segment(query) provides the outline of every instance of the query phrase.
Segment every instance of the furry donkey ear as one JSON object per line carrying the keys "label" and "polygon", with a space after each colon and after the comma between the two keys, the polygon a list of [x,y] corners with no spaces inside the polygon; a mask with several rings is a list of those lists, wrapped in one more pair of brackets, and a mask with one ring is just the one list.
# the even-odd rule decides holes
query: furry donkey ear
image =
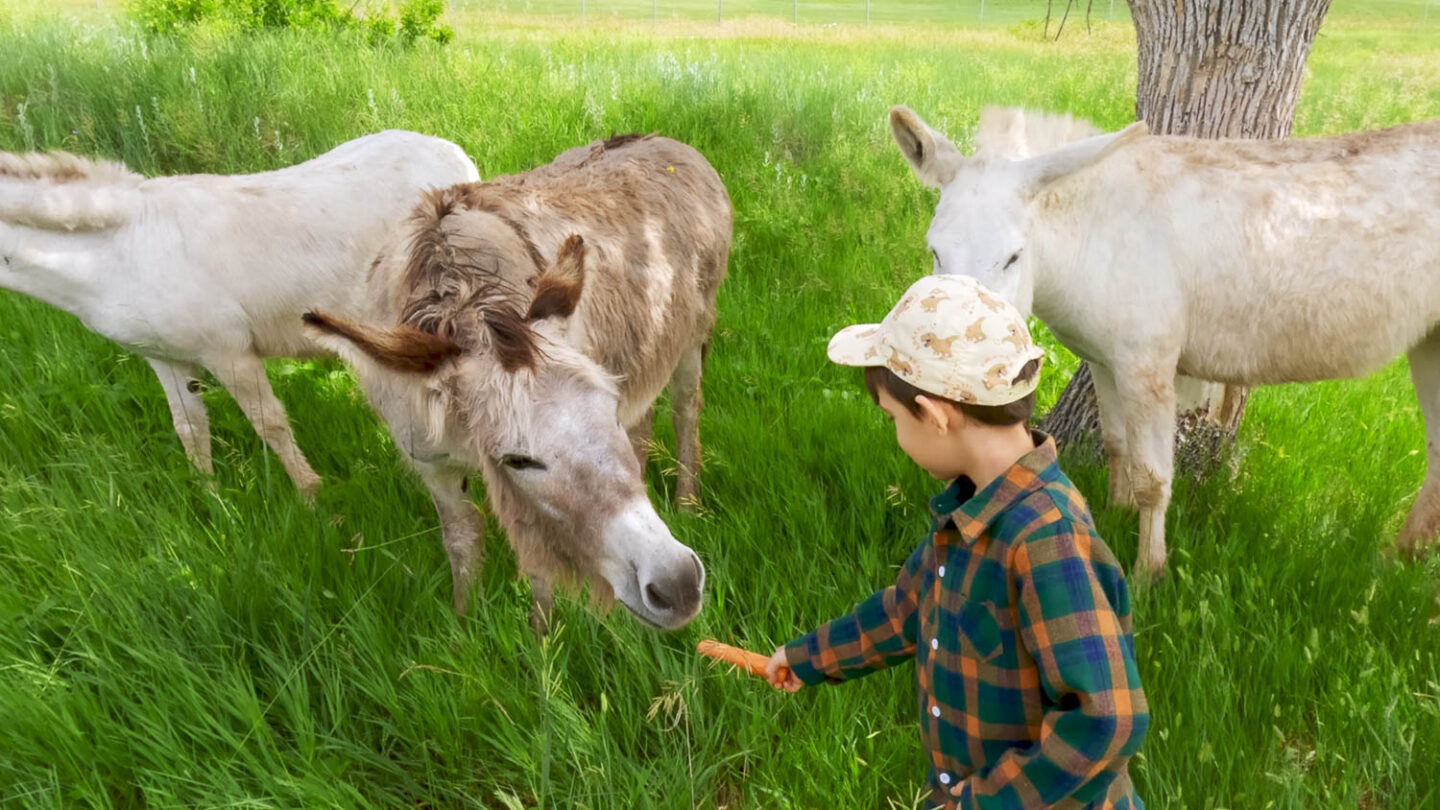
{"label": "furry donkey ear", "polygon": [[1087,138],[1023,161],[1018,164],[1023,174],[1023,187],[1027,194],[1034,194],[1050,184],[1096,163],[1117,149],[1148,134],[1148,125],[1141,121],[1130,125],[1121,131]]}
{"label": "furry donkey ear", "polygon": [[893,137],[902,154],[910,164],[920,180],[927,186],[939,188],[952,180],[964,160],[958,149],[943,135],[932,129],[906,106],[896,106],[891,109],[889,120]]}
{"label": "furry donkey ear", "polygon": [[539,276],[535,295],[525,317],[525,321],[534,321],[556,316],[566,318],[572,315],[577,307],[583,290],[587,247],[582,237],[572,233],[559,248],[555,261]]}
{"label": "furry donkey ear", "polygon": [[384,367],[395,371],[424,374],[432,372],[446,360],[462,353],[461,347],[452,341],[411,327],[378,328],[361,325],[311,310],[301,317],[312,333],[320,337],[322,342],[343,355],[347,347],[358,350]]}

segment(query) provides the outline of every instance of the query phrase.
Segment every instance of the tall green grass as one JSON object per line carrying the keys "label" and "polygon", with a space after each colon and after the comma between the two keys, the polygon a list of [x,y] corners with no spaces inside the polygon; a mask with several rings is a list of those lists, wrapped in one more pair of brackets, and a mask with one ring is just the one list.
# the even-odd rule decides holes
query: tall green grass
{"label": "tall green grass", "polygon": [[[824,362],[823,344],[838,326],[879,315],[927,265],[922,236],[934,202],[896,154],[883,122],[889,104],[903,102],[959,137],[991,101],[1074,111],[1113,128],[1133,114],[1133,36],[1120,24],[1046,45],[1031,30],[798,29],[758,21],[705,30],[683,25],[569,31],[528,20],[501,27],[461,15],[451,47],[396,50],[294,32],[240,36],[202,29],[177,40],[144,40],[123,20],[46,21],[14,10],[0,17],[0,149],[59,148],[120,158],[145,173],[251,171],[284,166],[381,127],[407,127],[457,140],[488,176],[526,169],[575,144],[622,131],[657,131],[695,144],[720,170],[736,205],[735,247],[706,378],[702,514],[661,513],[708,565],[707,608],[689,630],[663,635],[562,601],[556,632],[540,643],[526,629],[527,593],[499,531],[491,531],[480,605],[462,622],[448,611],[448,570],[430,505],[339,363],[272,362],[272,379],[326,488],[310,510],[222,390],[206,391],[217,446],[218,490],[190,471],[149,368],[65,315],[12,294],[0,294],[0,803],[24,807],[913,807],[924,767],[914,728],[911,669],[789,697],[705,666],[690,651],[703,636],[766,649],[844,610],[890,578],[916,540],[933,484],[906,462],[852,374]],[[1423,470],[1423,434],[1402,361],[1365,380],[1263,389],[1255,394],[1231,469],[1200,485],[1178,487],[1170,517],[1171,575],[1135,600],[1137,650],[1153,713],[1151,735],[1131,770],[1150,807],[1440,807],[1440,629],[1434,621],[1440,563],[1396,564],[1385,553]],[[1296,124],[1306,134],[1440,116],[1440,47],[1424,32],[1343,20],[1321,31]],[[1067,468],[1093,502],[1101,530],[1126,563],[1134,558],[1135,518],[1103,506],[1105,471],[1072,458]],[[1046,337],[1052,356],[1040,400],[1052,403],[1075,360]],[[647,470],[658,503],[673,491],[673,460],[658,457]],[[674,443],[662,419],[662,457]]]}

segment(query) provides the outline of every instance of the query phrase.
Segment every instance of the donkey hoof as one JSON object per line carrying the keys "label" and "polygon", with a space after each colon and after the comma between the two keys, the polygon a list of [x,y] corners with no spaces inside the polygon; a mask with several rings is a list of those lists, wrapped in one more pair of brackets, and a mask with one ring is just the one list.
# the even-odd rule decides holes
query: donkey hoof
{"label": "donkey hoof", "polygon": [[1135,500],[1133,490],[1127,485],[1111,483],[1108,494],[1108,504],[1113,507],[1121,508],[1134,511],[1138,509],[1138,505]]}
{"label": "donkey hoof", "polygon": [[1414,535],[1408,535],[1402,532],[1397,538],[1392,550],[1386,555],[1408,562],[1414,562],[1424,559],[1435,543],[1436,537],[1418,537]]}
{"label": "donkey hoof", "polygon": [[1167,571],[1165,561],[1163,560],[1145,562],[1137,560],[1132,572],[1132,578],[1139,587],[1150,587],[1159,584],[1165,577]]}
{"label": "donkey hoof", "polygon": [[299,493],[307,506],[313,507],[315,503],[322,484],[322,479],[317,477],[297,482],[296,486]]}

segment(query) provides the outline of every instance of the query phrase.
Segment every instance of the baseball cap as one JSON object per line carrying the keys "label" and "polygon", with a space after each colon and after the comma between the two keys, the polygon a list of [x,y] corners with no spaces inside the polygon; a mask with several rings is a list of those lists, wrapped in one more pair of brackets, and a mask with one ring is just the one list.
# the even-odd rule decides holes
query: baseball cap
{"label": "baseball cap", "polygon": [[1009,404],[1033,392],[1038,384],[1038,373],[1021,382],[1014,381],[1028,362],[1042,358],[1044,353],[1031,339],[1024,317],[1011,305],[968,276],[932,275],[913,284],[880,323],[851,325],[840,331],[829,342],[827,353],[832,362],[847,366],[866,367],[883,366],[918,389],[961,403],[990,406]]}

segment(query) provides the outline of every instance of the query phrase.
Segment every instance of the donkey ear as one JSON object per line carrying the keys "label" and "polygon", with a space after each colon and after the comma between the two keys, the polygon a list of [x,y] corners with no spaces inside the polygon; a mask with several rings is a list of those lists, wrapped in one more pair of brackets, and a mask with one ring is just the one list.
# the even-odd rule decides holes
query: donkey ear
{"label": "donkey ear", "polygon": [[1095,164],[1115,150],[1148,134],[1148,125],[1141,121],[1130,125],[1121,131],[1088,138],[1035,157],[1022,161],[1018,165],[1022,173],[1022,187],[1027,195],[1033,195],[1052,183]]}
{"label": "donkey ear", "polygon": [[384,367],[395,371],[424,374],[432,372],[446,360],[462,353],[461,347],[452,341],[411,327],[377,328],[358,324],[311,310],[301,317],[311,333],[319,338],[321,343],[345,356],[355,349]]}
{"label": "donkey ear", "polygon": [[525,321],[534,321],[552,317],[569,318],[577,308],[584,285],[586,246],[582,237],[572,233],[561,246],[553,263],[542,273],[537,282],[536,293],[525,316]]}
{"label": "donkey ear", "polygon": [[892,134],[901,153],[911,165],[919,179],[927,186],[939,188],[953,179],[964,159],[956,147],[943,135],[930,128],[912,110],[904,106],[894,106],[890,113],[890,123]]}

